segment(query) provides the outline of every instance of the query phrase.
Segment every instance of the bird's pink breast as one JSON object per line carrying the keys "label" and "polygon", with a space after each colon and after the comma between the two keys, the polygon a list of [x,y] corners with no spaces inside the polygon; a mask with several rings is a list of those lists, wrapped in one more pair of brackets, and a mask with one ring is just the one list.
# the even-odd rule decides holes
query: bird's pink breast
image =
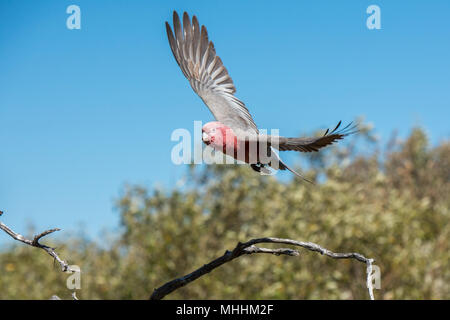
{"label": "bird's pink breast", "polygon": [[210,145],[215,149],[220,151],[227,155],[232,157],[237,160],[246,162],[247,163],[255,163],[259,161],[259,146],[256,142],[254,145],[249,145],[249,142],[244,140],[239,139],[229,127],[222,125],[216,127],[216,131],[212,138]]}

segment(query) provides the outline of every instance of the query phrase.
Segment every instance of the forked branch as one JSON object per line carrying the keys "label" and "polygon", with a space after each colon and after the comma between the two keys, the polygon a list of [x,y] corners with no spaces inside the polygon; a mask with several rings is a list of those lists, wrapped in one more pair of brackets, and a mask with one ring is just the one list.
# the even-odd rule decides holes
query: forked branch
{"label": "forked branch", "polygon": [[[3,223],[0,220],[0,229],[4,231],[14,239],[28,245],[42,249],[45,251],[57,261],[60,265],[63,272],[69,271],[73,271],[70,267],[65,261],[61,259],[55,251],[55,248],[52,248],[39,242],[41,238],[59,230],[58,228],[47,230],[37,235],[31,240],[26,238],[20,234],[15,232]],[[0,216],[4,214],[0,211]]]}
{"label": "forked branch", "polygon": [[168,282],[154,291],[150,298],[152,300],[159,300],[163,298],[167,295],[208,273],[222,265],[235,259],[243,255],[258,253],[265,253],[277,255],[281,255],[298,256],[300,253],[296,249],[284,248],[273,249],[257,247],[256,244],[265,243],[272,243],[292,245],[322,254],[334,259],[354,259],[367,265],[367,283],[370,299],[374,300],[373,291],[372,280],[371,276],[373,259],[369,259],[358,253],[335,253],[314,243],[297,241],[289,239],[273,238],[257,238],[244,243],[239,242],[235,248],[231,251],[226,251],[222,256],[199,268],[191,273]]}
{"label": "forked branch", "polygon": [[[227,250],[222,256],[186,275],[168,282],[153,291],[150,299],[155,300],[159,300],[176,290],[192,282],[222,265],[235,259],[243,255],[248,255],[258,253],[263,253],[277,255],[297,256],[301,253],[297,250],[289,248],[265,248],[256,246],[256,244],[267,243],[285,244],[299,247],[322,254],[334,259],[354,259],[367,265],[367,274],[366,283],[368,288],[370,299],[374,300],[372,280],[372,265],[374,260],[365,257],[358,253],[336,253],[324,248],[317,244],[310,242],[305,242],[288,239],[265,237],[267,238],[259,238],[250,240],[244,243],[239,242],[235,248],[231,251]],[[63,272],[72,271],[69,265],[57,255],[54,248],[39,243],[39,239],[61,229],[53,229],[47,230],[35,236],[32,240],[28,239],[12,230],[0,221],[0,229],[4,231],[14,239],[28,245],[42,249],[55,259],[60,265]],[[0,211],[0,217],[4,212]],[[53,299],[57,299],[56,295]],[[76,299],[76,295],[72,298]]]}

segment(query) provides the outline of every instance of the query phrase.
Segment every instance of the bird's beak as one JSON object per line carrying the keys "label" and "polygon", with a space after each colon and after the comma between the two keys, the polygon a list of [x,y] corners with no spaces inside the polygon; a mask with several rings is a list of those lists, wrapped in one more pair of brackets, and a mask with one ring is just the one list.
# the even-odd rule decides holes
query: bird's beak
{"label": "bird's beak", "polygon": [[205,142],[209,142],[210,139],[209,138],[208,134],[207,134],[204,132],[202,132],[202,140]]}

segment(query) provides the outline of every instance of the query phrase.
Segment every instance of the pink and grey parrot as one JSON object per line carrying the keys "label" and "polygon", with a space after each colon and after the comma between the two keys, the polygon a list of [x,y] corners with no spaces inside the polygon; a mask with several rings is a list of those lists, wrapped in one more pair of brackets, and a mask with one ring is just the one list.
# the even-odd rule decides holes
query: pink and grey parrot
{"label": "pink and grey parrot", "polygon": [[[290,150],[305,152],[317,151],[321,148],[357,131],[357,127],[350,124],[339,130],[342,121],[332,130],[327,130],[323,136],[307,138],[290,138],[260,134],[258,129],[244,103],[234,96],[236,90],[232,80],[220,58],[216,53],[213,42],[209,41],[205,25],[200,27],[197,18],[193,15],[192,23],[186,11],[183,16],[183,28],[176,10],[173,14],[173,33],[169,23],[165,22],[169,43],[174,56],[184,75],[189,81],[192,88],[199,96],[210,110],[217,121],[206,123],[202,129],[202,139],[204,143],[238,160],[245,161],[257,172],[269,173],[268,167],[283,170],[287,170],[308,181],[302,175],[288,167],[273,150],[285,151]],[[264,157],[260,156],[261,149],[268,153]],[[257,146],[252,148],[252,144]]]}

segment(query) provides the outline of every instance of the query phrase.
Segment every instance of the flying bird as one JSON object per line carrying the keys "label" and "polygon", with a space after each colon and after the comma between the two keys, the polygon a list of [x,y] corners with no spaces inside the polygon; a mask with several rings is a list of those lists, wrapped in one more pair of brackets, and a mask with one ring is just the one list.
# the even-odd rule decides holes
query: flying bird
{"label": "flying bird", "polygon": [[209,122],[202,127],[202,142],[226,154],[249,164],[255,171],[269,174],[270,170],[266,167],[283,170],[288,170],[303,179],[310,182],[299,173],[290,168],[282,161],[274,150],[285,151],[314,152],[357,131],[356,126],[351,123],[341,129],[341,120],[333,130],[326,130],[323,136],[306,138],[290,138],[261,134],[252,117],[244,103],[234,96],[236,90],[233,82],[220,58],[216,53],[213,42],[209,40],[206,26],[200,26],[197,17],[193,15],[192,22],[188,14],[184,11],[182,24],[176,10],[173,15],[173,32],[170,24],[166,22],[167,35],[172,52],[181,70],[193,89],[208,107],[217,121]]}

